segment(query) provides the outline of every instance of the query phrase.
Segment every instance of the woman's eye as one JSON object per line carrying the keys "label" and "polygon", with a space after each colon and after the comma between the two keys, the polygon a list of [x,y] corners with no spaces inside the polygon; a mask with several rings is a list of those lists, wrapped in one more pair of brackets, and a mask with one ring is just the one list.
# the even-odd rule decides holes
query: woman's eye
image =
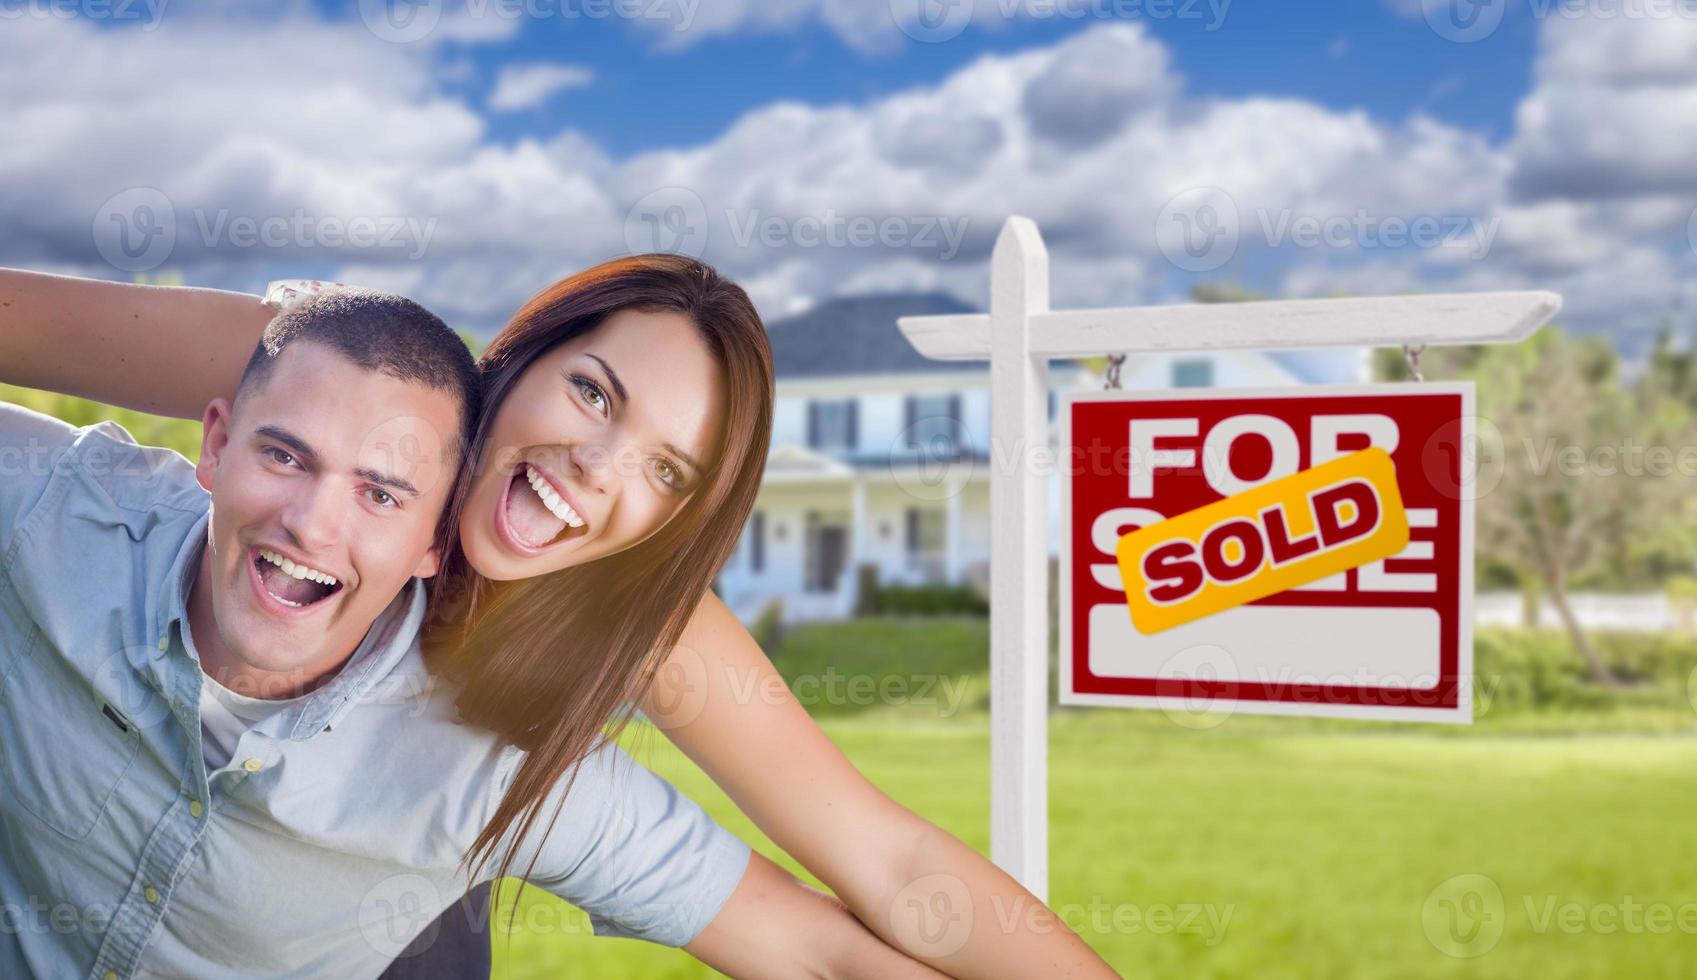
{"label": "woman's eye", "polygon": [[604,414],[607,410],[607,399],[603,390],[593,381],[579,376],[573,378],[573,383],[577,385],[585,400],[594,408]]}
{"label": "woman's eye", "polygon": [[656,471],[662,480],[675,489],[683,489],[683,476],[676,466],[666,459],[658,459],[655,464]]}
{"label": "woman's eye", "polygon": [[375,503],[383,507],[388,507],[399,503],[394,497],[385,490],[374,488],[368,492],[370,498]]}

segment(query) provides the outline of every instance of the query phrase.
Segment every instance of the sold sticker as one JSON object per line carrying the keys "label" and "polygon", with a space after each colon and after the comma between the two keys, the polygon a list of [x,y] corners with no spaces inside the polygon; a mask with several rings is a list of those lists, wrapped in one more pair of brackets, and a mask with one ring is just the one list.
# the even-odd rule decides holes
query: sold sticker
{"label": "sold sticker", "polygon": [[1382,448],[1370,447],[1125,534],[1115,552],[1133,625],[1143,634],[1152,634],[1398,554],[1410,543],[1410,532],[1391,456]]}

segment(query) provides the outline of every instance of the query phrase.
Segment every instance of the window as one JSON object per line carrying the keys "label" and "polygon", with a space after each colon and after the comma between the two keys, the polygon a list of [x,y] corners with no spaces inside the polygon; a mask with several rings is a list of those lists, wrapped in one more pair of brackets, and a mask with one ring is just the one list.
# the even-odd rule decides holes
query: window
{"label": "window", "polygon": [[908,395],[904,401],[904,429],[906,446],[912,449],[921,449],[934,458],[953,458],[962,452],[965,435],[961,420],[961,400],[959,394],[935,394],[931,395]]}
{"label": "window", "polygon": [[909,508],[906,512],[905,550],[909,567],[922,572],[927,581],[937,581],[942,579],[946,544],[946,514],[942,508]]}
{"label": "window", "polygon": [[749,567],[752,572],[759,573],[764,570],[765,532],[765,520],[764,513],[756,510],[751,516],[749,528]]}
{"label": "window", "polygon": [[813,401],[808,404],[808,444],[810,448],[822,450],[853,450],[857,442],[857,404],[850,400]]}
{"label": "window", "polygon": [[1185,359],[1172,361],[1171,377],[1173,387],[1209,387],[1213,385],[1213,361],[1206,359]]}

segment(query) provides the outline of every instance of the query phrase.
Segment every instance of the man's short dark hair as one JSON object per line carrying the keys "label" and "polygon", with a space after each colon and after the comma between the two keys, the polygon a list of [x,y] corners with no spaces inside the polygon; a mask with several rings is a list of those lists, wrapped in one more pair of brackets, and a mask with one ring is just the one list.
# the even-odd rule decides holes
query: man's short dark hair
{"label": "man's short dark hair", "polygon": [[461,409],[461,431],[455,447],[463,453],[477,418],[481,386],[478,366],[465,342],[439,318],[419,304],[402,296],[368,290],[344,290],[324,294],[292,307],[271,320],[246,367],[236,396],[269,378],[279,355],[291,344],[304,341],[322,344],[363,370],[441,390],[459,399]]}

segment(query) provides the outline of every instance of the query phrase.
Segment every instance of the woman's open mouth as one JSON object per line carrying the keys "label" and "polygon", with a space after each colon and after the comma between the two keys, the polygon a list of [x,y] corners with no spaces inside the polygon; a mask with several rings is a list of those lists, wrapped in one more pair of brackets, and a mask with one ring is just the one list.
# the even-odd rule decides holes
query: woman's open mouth
{"label": "woman's open mouth", "polygon": [[581,536],[587,532],[587,523],[561,495],[557,486],[539,468],[524,462],[516,467],[508,483],[497,517],[497,524],[505,537],[521,551],[536,552],[567,538]]}
{"label": "woman's open mouth", "polygon": [[275,551],[265,548],[253,548],[249,556],[256,579],[257,588],[267,597],[287,610],[304,610],[320,603],[339,593],[344,587],[342,582],[325,572],[297,563]]}

